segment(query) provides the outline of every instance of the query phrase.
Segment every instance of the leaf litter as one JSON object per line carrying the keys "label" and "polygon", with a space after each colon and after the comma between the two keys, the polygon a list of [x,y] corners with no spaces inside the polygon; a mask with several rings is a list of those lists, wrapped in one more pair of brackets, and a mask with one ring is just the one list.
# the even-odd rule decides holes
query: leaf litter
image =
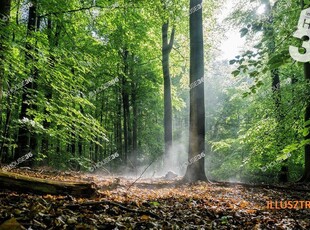
{"label": "leaf litter", "polygon": [[184,184],[179,183],[180,177],[169,181],[164,178],[152,179],[141,179],[133,184],[135,178],[115,177],[110,177],[91,174],[85,174],[73,172],[63,172],[42,169],[38,170],[14,170],[18,173],[40,178],[51,179],[62,181],[83,181],[94,182],[98,187],[98,194],[90,199],[76,198],[70,195],[62,196],[23,194],[10,191],[0,191],[0,230],[30,229],[88,229],[92,230],[99,229],[257,229],[310,229],[310,209],[268,209],[266,203],[270,201],[310,200],[310,192],[304,191],[290,191],[290,189],[255,187],[232,184],[211,183],[201,182]]}

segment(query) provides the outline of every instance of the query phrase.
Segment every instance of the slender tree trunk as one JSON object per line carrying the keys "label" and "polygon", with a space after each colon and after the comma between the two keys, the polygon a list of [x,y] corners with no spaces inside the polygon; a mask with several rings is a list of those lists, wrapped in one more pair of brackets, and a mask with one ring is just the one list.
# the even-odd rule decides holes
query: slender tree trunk
{"label": "slender tree trunk", "polygon": [[126,78],[128,75],[128,58],[129,52],[126,48],[123,53],[124,74],[124,76],[122,76],[122,91],[123,111],[123,119],[124,139],[124,155],[125,164],[127,164],[129,151],[129,121],[130,123],[129,118],[129,95],[128,91],[129,91],[128,87],[128,83]]}
{"label": "slender tree trunk", "polygon": [[71,154],[74,158],[76,155],[76,136],[74,132],[71,132],[71,141],[70,146]]}
{"label": "slender tree trunk", "polygon": [[[128,132],[127,130],[128,138],[128,149],[127,158],[130,158],[130,163],[132,167],[133,170],[134,168],[133,159],[131,158],[132,154],[132,127],[130,106],[130,102],[129,95],[130,95],[128,92],[128,104],[126,105],[127,107],[127,124]],[[128,88],[130,87],[129,83],[126,84],[128,84]]]}
{"label": "slender tree trunk", "polygon": [[167,22],[162,25],[162,66],[164,81],[164,131],[165,153],[165,159],[167,159],[169,152],[170,149],[172,145],[172,110],[171,84],[171,80],[169,66],[169,58],[171,51],[173,47],[174,39],[175,29],[173,26],[170,37],[170,41],[168,43],[168,34],[169,22]]}
{"label": "slender tree trunk", "polygon": [[[283,121],[283,117],[282,112],[281,103],[280,78],[278,73],[278,69],[276,69],[271,72],[272,76],[272,87],[274,99],[275,106],[275,110],[277,122],[277,133],[284,133]],[[286,159],[282,161],[281,165],[281,169],[279,175],[279,182],[285,183],[288,182],[288,172],[289,174],[288,165],[288,159]],[[277,151],[281,151],[283,147],[283,142],[284,141],[279,138],[277,141]]]}
{"label": "slender tree trunk", "polygon": [[[207,179],[205,173],[204,161],[205,143],[205,111],[204,88],[204,60],[203,37],[202,12],[202,0],[190,0],[190,10],[199,5],[201,8],[193,13],[190,14],[190,81],[191,85],[196,85],[196,86],[190,89],[190,112],[189,145],[188,161],[190,162],[187,167],[186,173],[183,179],[185,181],[196,181],[201,180],[206,181]],[[198,155],[202,156],[201,158],[197,157]]]}
{"label": "slender tree trunk", "polygon": [[138,115],[137,100],[137,96],[136,83],[131,82],[132,89],[131,92],[133,116],[132,121],[132,147],[131,160],[133,164],[135,170],[136,172],[137,166],[137,160],[138,156],[137,152],[138,148],[137,137],[138,133]]}
{"label": "slender tree trunk", "polygon": [[[106,107],[107,100],[105,100],[105,92],[103,92],[101,97],[100,97],[98,97],[98,101],[99,99],[100,98],[101,102],[101,105],[99,113],[100,120],[100,124],[102,127],[104,120],[103,122],[103,117],[104,111],[108,110],[107,109],[107,105]],[[96,162],[100,161],[99,160],[99,151],[101,147],[97,144],[95,144],[95,157],[92,159]],[[104,149],[106,152],[107,144],[105,141],[104,146],[105,146]],[[99,138],[97,138],[97,141],[99,141]]]}
{"label": "slender tree trunk", "polygon": [[9,149],[8,144],[5,145],[6,141],[9,136],[9,132],[11,119],[12,109],[12,103],[9,97],[7,99],[7,106],[8,104],[6,111],[6,118],[4,126],[4,131],[2,135],[4,137],[1,143],[0,161],[1,159],[5,162],[8,159],[9,155]]}
{"label": "slender tree trunk", "polygon": [[[78,146],[78,152],[80,158],[83,154],[83,140],[81,136],[79,134],[78,140],[78,144],[77,142]],[[80,104],[80,110],[81,114],[84,114],[84,110],[82,106]],[[80,94],[80,97],[82,97],[82,94]],[[79,171],[80,169],[80,164],[79,166]]]}
{"label": "slender tree trunk", "polygon": [[[6,49],[5,46],[6,41],[9,39],[7,35],[8,33],[6,32],[9,22],[11,7],[11,0],[0,0],[0,128],[2,128],[2,120],[3,102],[2,104],[3,96],[3,87],[5,76],[5,70],[4,66],[5,56]],[[2,134],[2,136],[6,137],[8,129],[8,124],[10,112],[8,113],[7,111],[6,123],[5,121],[4,131]],[[1,143],[0,156],[0,163],[4,152],[3,148],[5,140],[3,139]]]}
{"label": "slender tree trunk", "polygon": [[[34,146],[30,141],[35,139],[30,137],[30,131],[24,126],[20,126],[19,130],[17,142],[18,146],[18,149],[14,157],[16,159],[28,153],[30,150],[32,151],[35,150],[30,148]],[[31,107],[28,103],[31,97],[31,90],[34,86],[34,82],[36,81],[35,77],[37,73],[31,70],[32,74],[32,82],[27,83],[23,86],[22,101],[20,114],[19,119],[27,118],[27,112]],[[37,14],[37,6],[36,1],[32,1],[32,5],[29,7],[29,11],[27,31],[27,37],[31,37],[36,30],[38,21]],[[31,53],[34,49],[34,45],[27,41],[26,46],[26,54],[25,52],[26,60],[26,65],[35,59]]]}
{"label": "slender tree trunk", "polygon": [[[5,57],[5,53],[6,49],[5,47],[5,43],[8,39],[7,33],[6,32],[9,22],[11,7],[11,0],[0,0],[0,49],[0,98],[0,115],[2,114],[2,108],[3,88],[3,84],[5,77],[4,63]],[[2,124],[2,116],[0,116],[0,125]]]}
{"label": "slender tree trunk", "polygon": [[[37,81],[39,76],[39,71],[36,65],[35,65],[32,70],[32,73],[33,79],[31,87],[32,91],[32,97],[33,99],[36,98],[37,91],[38,87]],[[34,154],[34,152],[38,152],[39,147],[38,144],[38,134],[30,132],[30,149]],[[32,60],[34,63],[38,63],[38,59],[37,56],[38,56],[37,41],[36,41],[35,45],[33,48],[35,52],[35,58],[34,56]],[[37,111],[38,109],[37,103],[36,102],[34,103],[30,103],[30,109],[33,111]],[[36,29],[36,31],[38,31],[40,27],[40,18],[37,18]],[[31,120],[34,120],[34,116],[32,115],[29,116]],[[30,164],[34,162],[33,161],[29,161]],[[28,47],[31,48],[33,47]]]}
{"label": "slender tree trunk", "polygon": [[[103,155],[102,153],[99,159],[100,159],[100,160],[107,156],[109,152],[109,149],[111,142],[105,142],[104,144],[104,148]],[[110,121],[109,113],[105,113],[103,123],[101,123],[105,125],[108,130],[109,128],[109,119]],[[108,111],[109,111],[109,104],[107,100],[105,100],[104,94],[103,92],[102,98],[104,105],[105,110]],[[109,139],[111,138],[109,137],[108,137]]]}
{"label": "slender tree trunk", "polygon": [[[274,69],[272,70],[271,71],[271,78],[272,84],[271,84],[273,96],[275,107],[275,111],[277,123],[276,133],[283,133],[283,118],[281,104],[280,78],[278,69]],[[270,41],[268,45],[269,52],[269,56],[271,56],[274,51],[275,47],[275,32],[273,26],[274,22],[271,4],[269,0],[265,0],[267,14],[269,14],[269,18],[267,27],[266,27],[264,32],[265,36],[269,36]],[[281,169],[279,175],[279,181],[282,182],[288,182],[288,161],[287,159],[282,162]],[[279,138],[278,137],[277,142],[276,150],[279,152],[282,150],[283,146],[283,141]]]}
{"label": "slender tree trunk", "polygon": [[[47,28],[47,32],[49,43],[50,53],[49,55],[50,59],[49,64],[49,68],[53,69],[55,67],[55,63],[56,61],[53,52],[56,47],[58,47],[59,43],[61,28],[59,22],[56,25],[55,33],[53,33],[53,28],[54,20],[53,22],[51,16],[48,17]],[[42,138],[42,152],[48,156],[49,152],[49,139],[48,135],[44,134]],[[51,82],[49,80],[48,82],[48,87],[45,88],[45,97],[48,102],[52,99],[52,87],[50,87]],[[43,126],[45,129],[49,129],[51,123],[46,120],[43,121]],[[44,114],[48,115],[48,112],[45,106],[44,110]],[[49,157],[47,157],[48,161]]]}
{"label": "slender tree trunk", "polygon": [[116,99],[118,103],[117,104],[117,143],[118,151],[119,155],[123,157],[124,160],[122,144],[122,127],[121,123],[122,119],[122,114],[121,97],[119,96],[120,94],[121,89],[119,88],[120,89],[116,89],[118,93],[117,95],[116,93]]}

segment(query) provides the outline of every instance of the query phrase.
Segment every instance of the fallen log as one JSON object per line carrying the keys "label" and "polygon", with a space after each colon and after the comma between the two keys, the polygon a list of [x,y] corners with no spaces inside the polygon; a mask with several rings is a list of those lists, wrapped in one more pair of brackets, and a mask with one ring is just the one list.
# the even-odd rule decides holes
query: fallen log
{"label": "fallen log", "polygon": [[36,178],[9,172],[0,172],[0,190],[5,189],[18,192],[23,192],[27,193],[29,192],[42,195],[46,194],[57,195],[69,195],[79,197],[90,197],[96,195],[96,186],[94,183],[76,182],[71,182],[57,181],[45,179]]}

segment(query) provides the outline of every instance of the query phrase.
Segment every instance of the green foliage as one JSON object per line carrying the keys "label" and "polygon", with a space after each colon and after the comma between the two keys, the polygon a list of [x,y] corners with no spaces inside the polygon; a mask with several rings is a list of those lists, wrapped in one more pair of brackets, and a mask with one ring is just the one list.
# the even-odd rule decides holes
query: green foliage
{"label": "green foliage", "polygon": [[[290,174],[290,180],[297,180],[301,175],[303,162],[304,146],[310,142],[304,139],[309,133],[309,122],[303,122],[306,103],[309,99],[309,86],[304,80],[302,65],[294,62],[289,55],[288,46],[297,42],[290,38],[296,27],[301,9],[297,2],[279,0],[271,6],[271,10],[266,12],[262,15],[257,15],[255,11],[261,3],[257,1],[245,8],[242,0],[236,7],[234,13],[230,16],[229,20],[240,28],[240,35],[254,41],[253,48],[246,51],[229,61],[232,69],[231,75],[241,80],[246,79],[248,84],[243,84],[243,87],[236,87],[238,90],[229,90],[221,92],[225,95],[222,116],[212,123],[215,131],[208,133],[215,167],[211,166],[211,173],[214,178],[227,180],[233,178],[239,180],[277,182],[277,176],[284,162],[288,163]],[[271,76],[275,70],[280,76],[280,84],[272,88]],[[275,106],[276,96],[281,99],[280,108]],[[234,98],[242,98],[238,101]]]}
{"label": "green foliage", "polygon": [[[0,111],[2,119],[0,121],[1,134],[4,146],[11,150],[12,156],[18,145],[14,137],[18,134],[18,130],[23,127],[30,133],[35,135],[37,143],[36,151],[40,154],[39,161],[43,164],[48,163],[59,168],[68,168],[67,160],[73,161],[81,168],[86,168],[90,160],[97,161],[118,149],[123,150],[123,135],[120,143],[118,139],[123,123],[122,97],[121,92],[124,88],[129,94],[131,104],[131,90],[136,90],[136,102],[138,109],[138,133],[139,153],[149,155],[161,154],[163,145],[161,138],[163,134],[161,119],[163,112],[161,86],[162,82],[161,63],[157,58],[161,55],[160,44],[160,37],[161,27],[158,23],[158,19],[168,12],[172,15],[172,11],[181,12],[181,3],[176,5],[169,3],[169,11],[162,11],[161,1],[138,3],[120,3],[116,5],[104,0],[96,1],[74,1],[55,0],[51,1],[39,1],[37,12],[41,22],[38,30],[26,36],[28,7],[19,2],[13,2],[15,6],[11,13],[12,17],[5,32],[15,36],[13,41],[5,40],[7,48],[4,54],[5,83],[4,88],[4,107]],[[20,118],[21,96],[25,89],[30,97],[24,102],[28,104],[27,117]],[[128,50],[132,58],[129,62],[130,74],[124,72],[124,60],[120,52],[124,49]],[[117,77],[121,80],[92,96],[89,94]],[[35,87],[26,89],[22,83],[36,72],[37,74],[34,81]],[[25,53],[32,57],[29,61],[25,62]],[[146,126],[151,116],[154,122]],[[9,119],[8,127],[6,127],[5,118]],[[122,80],[123,76],[127,81],[125,86]],[[7,115],[5,110],[10,110],[11,114]],[[154,9],[161,13],[156,16]],[[7,93],[13,88],[17,88],[11,93]],[[177,107],[182,108],[182,100]],[[134,118],[131,116],[130,122],[131,126]],[[133,112],[132,103],[129,113]],[[5,133],[6,128],[11,131]],[[27,40],[28,47],[24,46]]]}
{"label": "green foliage", "polygon": [[83,157],[73,157],[68,160],[68,168],[74,171],[80,171],[78,170],[88,171],[91,166],[93,162],[87,158]]}

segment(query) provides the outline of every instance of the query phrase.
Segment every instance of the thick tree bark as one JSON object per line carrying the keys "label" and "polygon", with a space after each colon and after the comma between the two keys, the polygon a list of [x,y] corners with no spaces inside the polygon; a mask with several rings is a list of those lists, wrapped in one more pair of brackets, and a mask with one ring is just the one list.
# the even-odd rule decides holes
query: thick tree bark
{"label": "thick tree bark", "polygon": [[164,81],[164,131],[165,153],[166,159],[167,159],[172,143],[172,108],[171,85],[171,80],[169,66],[169,56],[173,47],[174,40],[175,28],[173,27],[171,32],[169,44],[168,41],[168,34],[169,22],[167,22],[162,25],[162,66]]}
{"label": "thick tree bark", "polygon": [[204,161],[204,157],[202,157],[198,160],[193,161],[195,157],[202,154],[204,155],[205,147],[205,112],[204,89],[204,60],[203,37],[202,12],[202,0],[190,0],[190,9],[194,9],[194,7],[200,6],[200,9],[190,14],[190,83],[195,86],[190,89],[190,113],[189,148],[188,161],[194,163],[189,163],[187,167],[186,173],[183,179],[184,181],[188,181],[207,180],[205,173]]}
{"label": "thick tree bark", "polygon": [[79,197],[90,197],[96,194],[95,185],[90,183],[78,182],[68,182],[56,181],[44,179],[34,178],[17,174],[16,173],[0,172],[0,179],[1,189],[6,189],[19,192],[27,192],[25,193],[31,192],[37,194],[41,194],[64,195],[71,195]]}

